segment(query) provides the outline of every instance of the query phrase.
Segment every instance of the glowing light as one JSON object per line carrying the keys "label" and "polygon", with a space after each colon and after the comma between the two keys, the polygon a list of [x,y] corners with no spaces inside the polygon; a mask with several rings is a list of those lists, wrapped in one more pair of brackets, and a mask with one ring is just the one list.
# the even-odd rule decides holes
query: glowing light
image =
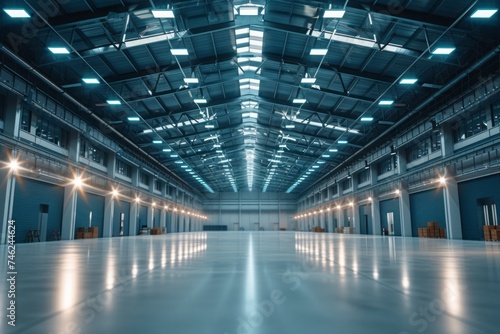
{"label": "glowing light", "polygon": [[17,160],[18,159],[12,159],[8,165],[11,171],[14,172],[18,170],[19,168],[19,164]]}

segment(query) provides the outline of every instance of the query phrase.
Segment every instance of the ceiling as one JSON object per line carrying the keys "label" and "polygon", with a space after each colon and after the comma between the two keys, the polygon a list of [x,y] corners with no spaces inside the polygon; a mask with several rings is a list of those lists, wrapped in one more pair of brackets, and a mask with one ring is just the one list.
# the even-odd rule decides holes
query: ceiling
{"label": "ceiling", "polygon": [[[31,18],[18,19],[1,12],[2,44],[178,176],[204,192],[260,191],[300,193],[313,186],[317,179],[340,168],[345,160],[359,155],[369,147],[395,136],[397,121],[444,88],[452,79],[499,46],[500,16],[497,12],[489,19],[470,18],[477,9],[495,7],[494,2],[454,0],[402,0],[399,7],[393,0],[323,1],[229,1],[225,0],[205,1],[54,0],[50,1],[26,0],[5,2],[4,8],[24,8]],[[327,18],[324,11],[329,8],[346,10],[342,18]],[[174,17],[156,18],[152,11],[170,9]],[[432,54],[439,47],[455,48],[449,55]],[[427,119],[435,109],[423,108],[417,116],[421,119]],[[67,54],[53,54],[48,47],[66,48]],[[86,84],[82,78],[97,79],[98,84]],[[402,84],[401,79],[417,79],[413,84]],[[109,100],[117,100],[120,105],[109,105]],[[242,15],[249,11],[257,11],[257,15]],[[381,106],[379,101],[392,101]]]}

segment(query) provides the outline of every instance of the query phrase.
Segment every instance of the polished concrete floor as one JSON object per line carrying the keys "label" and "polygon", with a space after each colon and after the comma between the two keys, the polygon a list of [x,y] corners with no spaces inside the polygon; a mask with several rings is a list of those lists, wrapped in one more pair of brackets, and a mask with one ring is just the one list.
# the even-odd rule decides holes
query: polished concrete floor
{"label": "polished concrete floor", "polygon": [[[314,333],[371,334],[446,333],[500,333],[500,243],[493,243],[428,239],[266,231],[262,232],[215,232],[69,241],[17,245],[16,316],[16,328],[6,325],[7,289],[6,279],[2,278],[0,287],[2,316],[0,333],[72,334],[79,333],[140,333],[233,334],[238,333],[275,334]],[[7,261],[6,246],[0,246],[2,264]]]}

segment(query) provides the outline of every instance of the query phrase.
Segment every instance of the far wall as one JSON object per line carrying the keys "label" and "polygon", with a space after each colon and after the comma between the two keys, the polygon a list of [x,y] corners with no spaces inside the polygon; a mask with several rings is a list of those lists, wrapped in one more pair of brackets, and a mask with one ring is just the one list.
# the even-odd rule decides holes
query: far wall
{"label": "far wall", "polygon": [[260,227],[267,231],[282,228],[289,230],[295,229],[295,223],[293,219],[297,211],[297,196],[292,194],[270,193],[243,193],[221,193],[206,195],[210,198],[204,202],[203,212],[210,218],[203,224],[212,225],[227,225],[229,230],[236,230],[241,227],[245,230],[255,230]]}

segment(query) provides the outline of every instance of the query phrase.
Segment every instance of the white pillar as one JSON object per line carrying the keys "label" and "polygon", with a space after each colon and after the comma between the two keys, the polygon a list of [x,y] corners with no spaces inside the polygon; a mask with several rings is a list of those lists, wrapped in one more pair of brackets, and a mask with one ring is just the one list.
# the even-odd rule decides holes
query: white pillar
{"label": "white pillar", "polygon": [[134,201],[133,201],[130,206],[129,227],[129,236],[133,236],[137,235],[137,225],[139,213],[140,202]]}
{"label": "white pillar", "polygon": [[374,197],[372,199],[371,213],[372,211],[372,225],[373,235],[381,235],[381,230],[380,209],[380,204],[378,199]]}
{"label": "white pillar", "polygon": [[113,233],[114,208],[114,201],[113,195],[110,194],[105,196],[105,205],[104,216],[103,229],[102,233],[103,237],[112,237]]}
{"label": "white pillar", "polygon": [[16,181],[14,174],[8,170],[0,170],[0,179],[7,181],[0,184],[0,200],[1,208],[0,206],[1,222],[0,226],[1,228],[0,244],[4,244],[7,242],[8,226],[8,221],[16,218],[12,217],[14,197]]}
{"label": "white pillar", "polygon": [[69,185],[64,188],[64,200],[62,221],[61,238],[63,240],[73,240],[75,236],[75,232],[76,212],[77,205],[78,191],[73,185]]}
{"label": "white pillar", "polygon": [[411,221],[410,200],[409,194],[406,185],[401,185],[400,190],[399,200],[400,212],[401,235],[405,237],[411,237],[412,235]]}
{"label": "white pillar", "polygon": [[444,198],[445,209],[446,223],[446,228],[447,238],[452,239],[462,239],[462,234],[460,210],[459,199],[458,186],[456,180],[453,178],[447,178],[446,185],[443,190]]}
{"label": "white pillar", "polygon": [[360,234],[360,228],[361,224],[359,212],[359,205],[356,203],[355,202],[352,208],[353,210],[353,220],[354,234]]}

